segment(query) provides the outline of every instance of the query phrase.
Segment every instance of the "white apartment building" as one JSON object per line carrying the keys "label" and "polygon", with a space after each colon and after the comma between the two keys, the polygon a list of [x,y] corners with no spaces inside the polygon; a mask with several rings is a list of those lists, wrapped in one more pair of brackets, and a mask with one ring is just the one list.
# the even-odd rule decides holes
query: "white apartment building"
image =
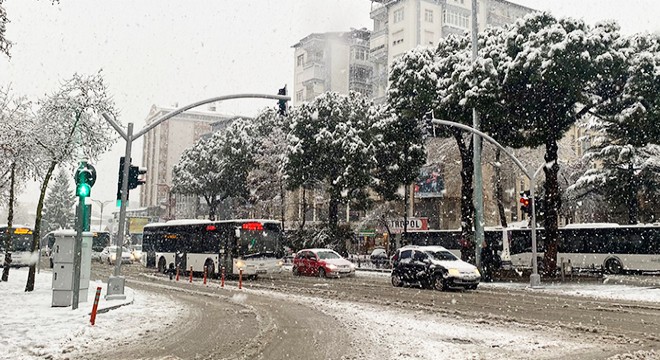
{"label": "white apartment building", "polygon": [[[159,207],[163,218],[169,219],[177,217],[181,211],[189,208],[190,197],[185,198],[171,194],[170,190],[172,185],[172,170],[179,160],[183,151],[194,144],[199,138],[212,131],[212,125],[225,122],[232,117],[211,111],[186,111],[158,125],[144,136],[142,166],[147,168],[146,183],[141,187],[140,200],[140,206],[147,208]],[[166,108],[153,105],[146,120],[147,125],[164,115],[175,110],[175,108]],[[181,215],[190,216],[186,210],[186,214]]]}
{"label": "white apartment building", "polygon": [[[372,10],[370,16],[374,22],[374,26],[370,41],[370,58],[373,64],[373,96],[376,102],[384,101],[388,84],[389,69],[394,59],[409,50],[419,46],[433,46],[437,44],[439,39],[452,34],[466,34],[471,32],[471,0],[372,0]],[[489,26],[497,26],[512,22],[533,11],[532,9],[503,0],[478,0],[477,22],[480,31]]]}
{"label": "white apartment building", "polygon": [[371,98],[372,63],[368,60],[370,31],[363,29],[358,30],[353,29],[348,32],[313,33],[307,36],[294,45],[294,82],[292,100],[294,105],[309,101],[324,92],[333,91],[346,94],[350,91],[357,91]]}

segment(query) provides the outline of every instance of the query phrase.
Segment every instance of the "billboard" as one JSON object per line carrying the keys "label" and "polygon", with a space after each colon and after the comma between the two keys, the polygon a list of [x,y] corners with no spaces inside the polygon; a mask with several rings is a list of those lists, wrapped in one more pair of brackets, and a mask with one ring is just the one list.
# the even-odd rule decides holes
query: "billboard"
{"label": "billboard", "polygon": [[129,217],[128,220],[128,225],[129,233],[132,234],[139,234],[143,233],[143,229],[146,224],[148,224],[150,219],[147,217]]}
{"label": "billboard", "polygon": [[438,164],[422,168],[419,175],[414,184],[414,196],[417,198],[428,198],[443,197],[445,187],[442,166]]}

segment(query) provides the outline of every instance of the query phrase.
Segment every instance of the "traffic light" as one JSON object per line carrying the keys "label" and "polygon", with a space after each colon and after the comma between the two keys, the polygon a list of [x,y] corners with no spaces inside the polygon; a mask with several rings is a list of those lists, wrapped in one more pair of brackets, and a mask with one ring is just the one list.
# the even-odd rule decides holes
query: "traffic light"
{"label": "traffic light", "polygon": [[[286,116],[287,112],[287,101],[285,100],[278,100],[278,104],[279,110],[278,108],[278,113],[283,116]],[[278,95],[287,95],[286,84],[284,87],[278,90]]]}
{"label": "traffic light", "polygon": [[532,203],[533,199],[530,195],[530,191],[521,191],[520,194],[521,211],[531,216],[532,212]]}
{"label": "traffic light", "polygon": [[[121,197],[123,185],[123,179],[124,169],[125,157],[121,157],[120,159],[118,177],[117,201],[117,207],[121,207]],[[126,198],[128,202],[128,194],[129,196],[128,192]]]}
{"label": "traffic light", "polygon": [[142,185],[147,181],[142,178],[140,178],[140,175],[146,174],[147,170],[146,169],[131,165],[129,169],[128,190],[137,188],[137,186]]}
{"label": "traffic light", "polygon": [[95,167],[85,161],[81,161],[75,175],[76,191],[76,195],[80,197],[89,197],[91,193],[91,189],[95,182],[96,178],[96,172]]}

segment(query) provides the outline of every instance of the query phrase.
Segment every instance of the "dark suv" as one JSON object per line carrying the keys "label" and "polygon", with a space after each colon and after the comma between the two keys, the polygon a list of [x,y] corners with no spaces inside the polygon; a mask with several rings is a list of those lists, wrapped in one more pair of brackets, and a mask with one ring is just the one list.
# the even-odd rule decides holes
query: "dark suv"
{"label": "dark suv", "polygon": [[481,275],[476,267],[459,259],[442,246],[407,246],[397,250],[392,259],[393,268],[391,278],[392,285],[398,287],[407,284],[418,284],[425,288],[435,289],[441,291],[451,287],[460,287],[468,289],[476,289],[479,283]]}

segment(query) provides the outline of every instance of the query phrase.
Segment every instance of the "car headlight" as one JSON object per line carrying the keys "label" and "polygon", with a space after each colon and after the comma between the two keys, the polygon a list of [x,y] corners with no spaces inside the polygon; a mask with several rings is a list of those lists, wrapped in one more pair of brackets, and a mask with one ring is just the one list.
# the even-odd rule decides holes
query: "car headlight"
{"label": "car headlight", "polygon": [[356,267],[355,266],[353,263],[350,263],[349,266],[351,270],[355,270]]}
{"label": "car headlight", "polygon": [[454,268],[450,268],[448,271],[448,274],[451,276],[458,276],[460,275],[460,271],[459,270]]}
{"label": "car headlight", "polygon": [[111,261],[115,261],[116,259],[116,255],[114,254],[110,256]]}
{"label": "car headlight", "polygon": [[478,269],[476,268],[475,267],[474,272],[477,276],[481,276],[481,275]]}
{"label": "car headlight", "polygon": [[281,260],[277,262],[277,266],[281,267],[282,265],[283,267],[283,260],[282,262]]}
{"label": "car headlight", "polygon": [[236,268],[237,266],[240,270],[240,268],[244,268],[245,267],[245,263],[244,262],[239,260],[239,261],[236,262]]}
{"label": "car headlight", "polygon": [[328,263],[327,268],[331,270],[336,270],[337,268],[337,266],[333,264],[329,264]]}

